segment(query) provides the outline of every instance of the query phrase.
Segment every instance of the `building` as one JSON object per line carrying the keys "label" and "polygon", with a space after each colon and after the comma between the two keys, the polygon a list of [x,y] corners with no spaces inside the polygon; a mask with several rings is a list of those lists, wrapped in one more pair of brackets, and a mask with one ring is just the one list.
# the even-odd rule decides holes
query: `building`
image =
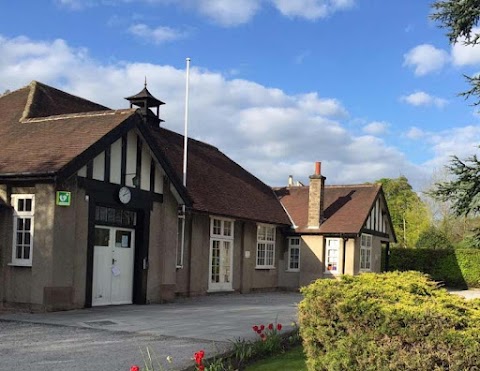
{"label": "building", "polygon": [[[333,250],[323,249],[333,235],[344,241],[346,262],[343,266],[338,264],[335,272],[358,274],[358,262],[370,262],[370,270],[378,270],[377,246],[394,238],[380,187],[365,199],[374,215],[383,215],[386,227],[377,231],[367,219],[360,228],[343,228],[340,215],[356,210],[361,191],[355,190],[350,196],[330,193],[321,176],[312,177],[310,187],[290,187],[273,190],[213,146],[192,139],[188,140],[188,183],[183,187],[183,136],[161,127],[160,108],[164,103],[151,95],[146,86],[140,93],[126,98],[130,103],[130,109],[113,110],[35,81],[25,87],[0,97],[0,302],[7,306],[25,307],[34,310],[57,310],[116,304],[141,304],[168,301],[179,295],[186,296],[233,291],[244,293],[257,290],[294,289],[316,278],[327,276],[323,270],[325,255],[333,265]],[[306,207],[312,215],[318,210],[320,219],[314,229],[302,222],[303,214],[294,210]],[[367,226],[372,226],[372,251],[358,242],[370,231]],[[304,200],[306,190],[312,201],[305,205]],[[343,205],[337,201],[328,202],[337,196],[343,198]],[[326,207],[313,205],[324,198]],[[368,250],[374,256],[369,261]]]}
{"label": "building", "polygon": [[390,242],[397,242],[385,198],[380,184],[345,185],[325,186],[325,177],[321,175],[321,163],[316,162],[315,172],[310,178],[310,186],[295,185],[290,177],[288,187],[276,188],[275,192],[291,218],[293,227],[287,238],[288,247],[284,261],[286,265],[280,272],[280,285],[297,287],[309,284],[313,280],[320,278],[330,278],[344,274],[356,275],[362,272],[381,272],[381,262],[382,246],[389,250]]}

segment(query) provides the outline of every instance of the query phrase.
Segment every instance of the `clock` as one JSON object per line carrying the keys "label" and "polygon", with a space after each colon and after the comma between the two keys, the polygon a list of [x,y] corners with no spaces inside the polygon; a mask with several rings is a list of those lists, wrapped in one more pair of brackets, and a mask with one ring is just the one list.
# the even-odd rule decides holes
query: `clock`
{"label": "clock", "polygon": [[132,196],[131,193],[130,189],[127,187],[124,186],[119,189],[118,195],[120,202],[124,204],[128,204],[130,201]]}

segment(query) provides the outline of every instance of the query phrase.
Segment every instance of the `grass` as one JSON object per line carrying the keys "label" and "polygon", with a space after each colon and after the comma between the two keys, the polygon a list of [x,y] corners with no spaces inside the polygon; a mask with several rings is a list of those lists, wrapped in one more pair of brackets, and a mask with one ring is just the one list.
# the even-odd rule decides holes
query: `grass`
{"label": "grass", "polygon": [[246,368],[246,371],[270,371],[285,370],[306,371],[305,357],[303,353],[303,346],[298,346],[282,354],[278,355],[274,355],[268,358],[262,360],[251,365]]}

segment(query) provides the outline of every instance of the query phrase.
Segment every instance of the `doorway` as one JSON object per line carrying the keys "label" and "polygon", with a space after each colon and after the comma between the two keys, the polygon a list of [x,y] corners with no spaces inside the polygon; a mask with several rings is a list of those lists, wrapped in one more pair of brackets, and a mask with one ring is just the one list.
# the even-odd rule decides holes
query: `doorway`
{"label": "doorway", "polygon": [[92,293],[92,306],[129,304],[133,303],[133,285],[134,269],[135,247],[135,230],[133,229],[104,226],[95,226]]}

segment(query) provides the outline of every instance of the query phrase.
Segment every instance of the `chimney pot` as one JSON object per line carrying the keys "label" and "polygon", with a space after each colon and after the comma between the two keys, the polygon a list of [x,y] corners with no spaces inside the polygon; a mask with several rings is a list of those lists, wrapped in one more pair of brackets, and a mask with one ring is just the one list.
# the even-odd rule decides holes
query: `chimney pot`
{"label": "chimney pot", "polygon": [[319,161],[315,162],[315,175],[321,175],[321,162],[317,162]]}
{"label": "chimney pot", "polygon": [[288,184],[289,188],[291,185],[292,187],[294,183],[293,180],[293,176],[291,175],[289,175],[288,180]]}

